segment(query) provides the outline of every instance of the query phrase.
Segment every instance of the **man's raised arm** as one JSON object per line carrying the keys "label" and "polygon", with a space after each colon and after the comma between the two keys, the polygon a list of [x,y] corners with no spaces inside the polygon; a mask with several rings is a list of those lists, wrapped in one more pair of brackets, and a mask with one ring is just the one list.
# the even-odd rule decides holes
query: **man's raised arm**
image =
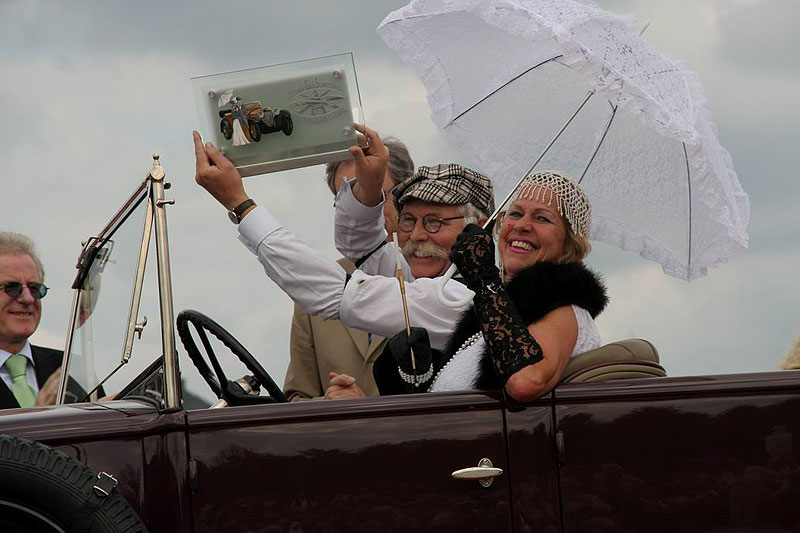
{"label": "man's raised arm", "polygon": [[[286,230],[268,210],[254,204],[239,214],[239,240],[258,257],[267,275],[285,292],[311,314],[318,315],[326,319],[338,317],[340,303],[347,274],[335,261],[330,260]],[[231,162],[211,143],[204,144],[196,130],[193,134],[196,160],[196,182],[204,188],[220,203],[231,211],[250,199],[244,189],[241,176]]]}
{"label": "man's raised arm", "polygon": [[[363,134],[358,137],[361,144],[350,148],[355,164],[355,179],[344,181],[336,197],[334,223],[334,239],[337,250],[360,269],[370,274],[392,276],[395,272],[395,256],[391,245],[385,247],[387,236],[383,203],[392,200],[386,198],[384,187],[389,152],[377,132],[361,125],[354,125]],[[409,270],[404,268],[407,279],[411,279]]]}

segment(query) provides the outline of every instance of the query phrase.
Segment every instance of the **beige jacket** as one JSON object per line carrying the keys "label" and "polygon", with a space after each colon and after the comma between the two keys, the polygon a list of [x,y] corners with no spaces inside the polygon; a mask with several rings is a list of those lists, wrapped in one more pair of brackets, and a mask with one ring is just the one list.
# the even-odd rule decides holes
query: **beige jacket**
{"label": "beige jacket", "polygon": [[[290,339],[290,360],[284,384],[284,390],[287,398],[291,401],[323,397],[329,383],[328,372],[346,373],[356,378],[356,382],[367,396],[377,396],[378,392],[372,373],[372,367],[376,358],[381,354],[386,343],[385,338],[374,335],[371,343],[367,332],[348,327],[338,320],[324,320],[318,317],[309,315],[299,306],[295,304]],[[354,266],[342,258],[339,262],[348,272],[354,271]]]}

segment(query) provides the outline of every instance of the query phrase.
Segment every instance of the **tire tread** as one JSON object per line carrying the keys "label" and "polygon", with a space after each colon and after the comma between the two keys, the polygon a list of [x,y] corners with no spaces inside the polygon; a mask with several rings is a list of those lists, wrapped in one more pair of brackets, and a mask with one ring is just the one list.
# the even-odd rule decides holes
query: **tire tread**
{"label": "tire tread", "polygon": [[[75,459],[40,443],[8,435],[0,435],[0,499],[6,499],[28,507],[46,516],[68,530],[83,505],[91,498],[97,498],[93,491],[96,474]],[[146,533],[147,529],[134,510],[121,494],[114,492],[103,500],[94,512],[94,518],[88,531],[92,533]]]}

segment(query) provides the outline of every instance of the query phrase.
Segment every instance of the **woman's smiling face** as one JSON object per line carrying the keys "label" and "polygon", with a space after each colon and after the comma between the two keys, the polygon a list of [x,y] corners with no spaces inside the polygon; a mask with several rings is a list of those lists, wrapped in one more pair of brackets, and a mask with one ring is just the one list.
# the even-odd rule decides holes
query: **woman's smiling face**
{"label": "woman's smiling face", "polygon": [[520,198],[511,204],[502,221],[499,238],[499,252],[507,276],[512,277],[522,270],[537,262],[544,261],[556,262],[563,256],[567,231],[566,222],[556,209],[557,199],[554,195],[547,203],[532,199]]}

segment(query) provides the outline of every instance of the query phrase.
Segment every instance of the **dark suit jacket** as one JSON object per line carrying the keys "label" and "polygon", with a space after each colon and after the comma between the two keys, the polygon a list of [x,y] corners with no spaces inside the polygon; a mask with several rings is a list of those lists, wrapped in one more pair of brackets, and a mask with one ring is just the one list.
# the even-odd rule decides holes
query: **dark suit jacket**
{"label": "dark suit jacket", "polygon": [[[31,345],[37,380],[39,388],[43,387],[47,379],[54,371],[58,369],[63,358],[63,351]],[[20,407],[16,399],[11,391],[6,385],[4,381],[0,378],[0,409],[16,408]]]}

